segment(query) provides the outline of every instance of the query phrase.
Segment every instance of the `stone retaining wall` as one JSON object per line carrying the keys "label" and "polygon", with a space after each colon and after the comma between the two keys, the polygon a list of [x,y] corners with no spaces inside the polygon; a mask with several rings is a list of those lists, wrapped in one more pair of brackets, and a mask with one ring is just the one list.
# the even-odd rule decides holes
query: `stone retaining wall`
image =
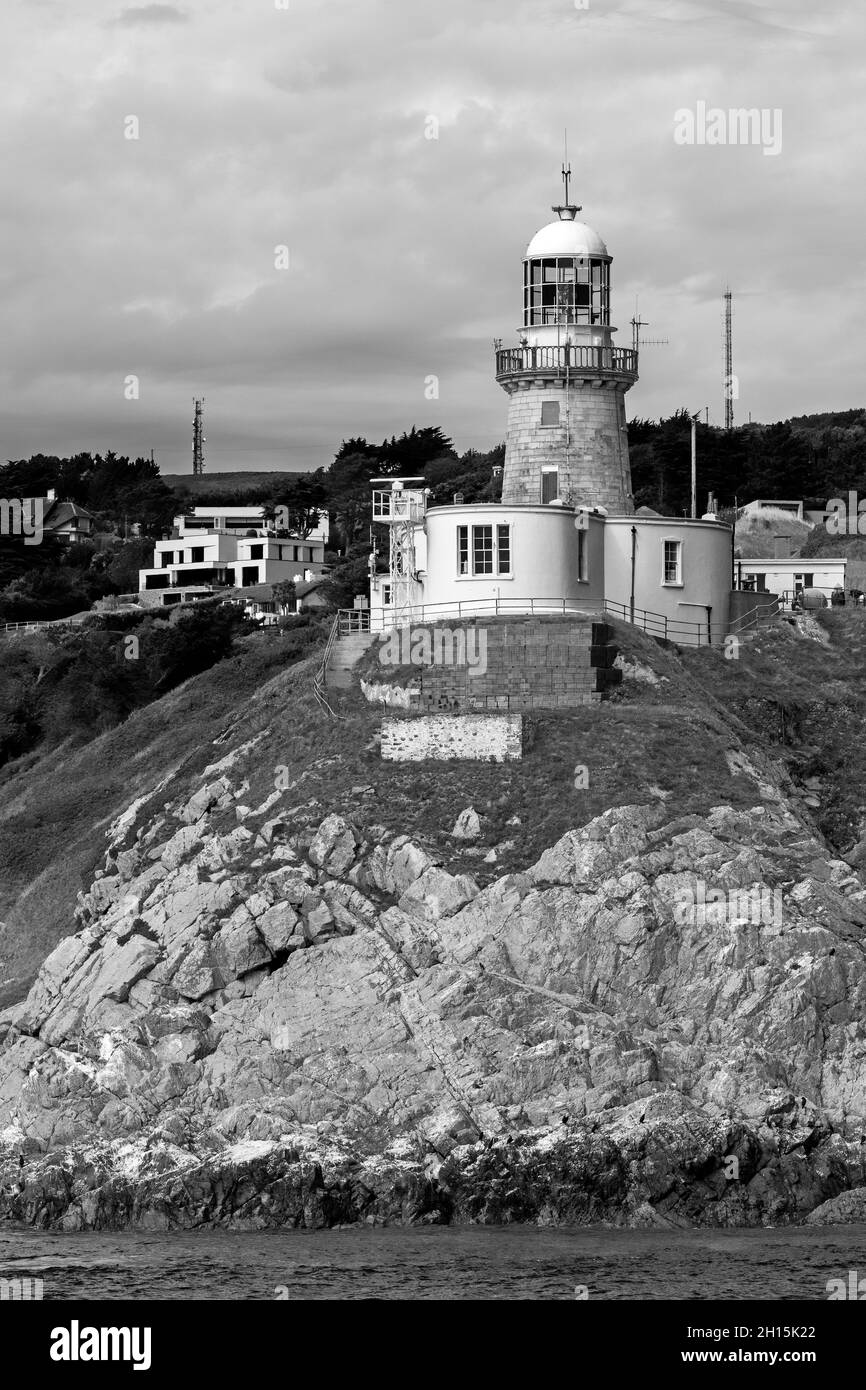
{"label": "stone retaining wall", "polygon": [[461,759],[502,762],[521,759],[523,748],[523,717],[517,714],[480,714],[446,715],[439,714],[403,718],[387,715],[383,717],[381,733],[381,753],[384,760],[399,761],[449,760]]}

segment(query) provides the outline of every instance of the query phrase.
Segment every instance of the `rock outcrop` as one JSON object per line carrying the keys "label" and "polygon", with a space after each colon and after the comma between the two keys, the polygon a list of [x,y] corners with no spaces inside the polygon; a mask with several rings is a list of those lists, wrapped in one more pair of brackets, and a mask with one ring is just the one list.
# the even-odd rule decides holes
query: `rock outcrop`
{"label": "rock outcrop", "polygon": [[[242,803],[247,786],[224,773],[188,798],[148,815],[123,816],[111,829],[104,867],[78,905],[78,930],[49,955],[26,999],[0,1017],[0,1216],[59,1228],[326,1225],[354,1221],[605,1221],[628,1225],[781,1223],[863,1211],[862,1131],[866,1117],[866,889],[847,863],[834,859],[780,803],[676,819],[664,803],[618,807],[552,844],[526,872],[506,875],[481,888],[469,873],[448,873],[432,849],[403,837],[373,839],[336,814],[314,824],[271,798],[257,811]],[[771,895],[774,912],[748,911]]]}

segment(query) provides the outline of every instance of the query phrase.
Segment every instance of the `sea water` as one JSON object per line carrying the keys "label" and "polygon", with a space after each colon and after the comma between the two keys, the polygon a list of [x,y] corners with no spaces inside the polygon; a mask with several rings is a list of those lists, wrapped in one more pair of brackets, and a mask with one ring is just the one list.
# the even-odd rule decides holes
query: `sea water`
{"label": "sea water", "polygon": [[866,1276],[866,1226],[670,1231],[635,1231],[598,1228],[543,1228],[514,1225],[271,1231],[258,1233],[223,1231],[163,1233],[117,1232],[53,1233],[21,1228],[0,1227],[0,1279],[41,1279],[44,1299],[274,1300],[315,1299],[650,1300],[827,1300],[829,1280],[846,1279],[852,1270]]}

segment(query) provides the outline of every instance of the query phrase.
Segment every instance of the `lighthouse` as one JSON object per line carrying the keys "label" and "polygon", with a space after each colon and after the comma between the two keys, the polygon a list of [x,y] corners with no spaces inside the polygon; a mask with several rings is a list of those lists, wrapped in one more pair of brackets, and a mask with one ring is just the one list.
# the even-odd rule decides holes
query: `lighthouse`
{"label": "lighthouse", "polygon": [[502,504],[559,504],[575,507],[602,507],[611,515],[630,515],[634,513],[625,418],[625,394],[637,379],[637,351],[615,347],[610,319],[610,256],[600,236],[578,217],[582,207],[569,202],[570,167],[563,166],[565,202],[552,208],[558,217],[541,228],[529,243],[523,261],[523,320],[516,348],[496,347],[496,379],[509,396]]}
{"label": "lighthouse", "polygon": [[[368,620],[372,631],[453,618],[479,623],[545,616],[574,622],[611,617],[635,623],[653,636],[686,645],[721,644],[729,627],[731,574],[731,527],[712,518],[666,517],[646,507],[634,512],[625,418],[625,394],[637,379],[637,350],[614,347],[610,310],[611,258],[601,237],[577,216],[582,209],[569,201],[570,169],[564,166],[565,201],[552,209],[557,216],[532,238],[523,257],[523,321],[515,348],[496,347],[496,376],[509,398],[502,499],[432,504],[422,477],[374,479],[373,520],[389,525],[389,572],[381,573],[373,556]],[[472,708],[525,708],[522,699],[568,703],[559,690],[539,692],[533,671],[546,663],[515,628],[508,663],[523,672],[522,692],[495,690],[474,696],[489,703]],[[545,652],[553,638],[538,641]]]}

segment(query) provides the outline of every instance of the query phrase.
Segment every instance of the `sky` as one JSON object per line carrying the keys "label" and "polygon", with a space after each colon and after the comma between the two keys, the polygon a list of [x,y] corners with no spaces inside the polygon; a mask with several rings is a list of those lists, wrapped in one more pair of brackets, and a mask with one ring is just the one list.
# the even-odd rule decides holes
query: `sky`
{"label": "sky", "polygon": [[[6,176],[0,215],[0,458],[91,450],[154,455],[164,473],[190,472],[193,396],[205,397],[205,471],[326,467],[343,439],[360,434],[375,442],[416,425],[440,425],[459,449],[488,449],[504,438],[507,398],[494,380],[493,338],[517,342],[525,246],[562,198],[560,172],[566,128],[574,197],[612,254],[612,309],[620,346],[629,346],[636,303],[650,339],[627,404],[629,418],[658,418],[682,407],[724,420],[723,292],[732,287],[736,422],[864,406],[866,6],[851,0],[429,0],[206,0],[128,5],[111,0],[4,0],[0,22],[0,156]],[[697,136],[701,103],[705,109],[757,108],[765,113],[764,141],[723,143],[685,143],[690,111]]]}

